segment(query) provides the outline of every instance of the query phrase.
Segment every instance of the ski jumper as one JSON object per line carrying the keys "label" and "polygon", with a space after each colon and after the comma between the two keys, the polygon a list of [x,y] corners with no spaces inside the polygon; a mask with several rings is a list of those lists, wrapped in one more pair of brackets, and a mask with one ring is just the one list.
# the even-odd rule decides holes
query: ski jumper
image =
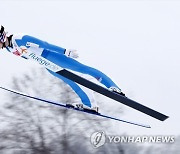
{"label": "ski jumper", "polygon": [[[26,59],[30,59],[23,53],[25,52],[27,53],[30,48],[32,49],[35,54],[39,55],[57,65],[65,69],[67,69],[85,74],[87,74],[95,78],[100,82],[106,86],[108,88],[112,87],[113,86],[118,88],[118,86],[107,76],[103,73],[96,69],[85,65],[81,63],[76,60],[65,55],[65,53],[66,49],[46,42],[31,36],[27,35],[19,35],[15,36],[12,36],[12,47],[6,47],[6,49],[10,52],[14,54],[22,57]],[[91,103],[89,98],[88,96],[82,89],[78,84],[48,69],[47,69],[51,74],[59,78],[69,85],[76,93],[80,98],[83,104],[87,105],[87,106],[91,107]]]}

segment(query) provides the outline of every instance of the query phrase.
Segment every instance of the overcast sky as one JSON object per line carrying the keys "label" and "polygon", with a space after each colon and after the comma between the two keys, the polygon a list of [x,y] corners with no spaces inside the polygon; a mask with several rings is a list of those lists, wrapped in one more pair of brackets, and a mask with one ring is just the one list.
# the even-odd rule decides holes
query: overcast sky
{"label": "overcast sky", "polygon": [[[79,61],[96,68],[105,73],[113,79],[129,97],[143,104],[170,116],[167,121],[161,122],[147,116],[127,107],[124,107],[125,115],[122,117],[130,120],[143,122],[151,125],[153,129],[146,129],[124,124],[114,123],[122,131],[126,131],[130,134],[140,134],[175,135],[179,134],[180,126],[180,107],[179,103],[180,81],[180,11],[180,2],[171,0],[161,1],[114,1],[110,0],[102,1],[55,1],[49,0],[43,1],[6,1],[1,0],[1,13],[0,24],[4,25],[9,34],[14,33],[25,33],[65,48],[72,48],[78,50],[80,57]],[[17,75],[27,71],[36,66],[16,56],[9,54],[4,50],[0,52],[0,85],[4,85],[10,87],[9,80],[13,75]],[[1,98],[4,93],[0,92]]]}

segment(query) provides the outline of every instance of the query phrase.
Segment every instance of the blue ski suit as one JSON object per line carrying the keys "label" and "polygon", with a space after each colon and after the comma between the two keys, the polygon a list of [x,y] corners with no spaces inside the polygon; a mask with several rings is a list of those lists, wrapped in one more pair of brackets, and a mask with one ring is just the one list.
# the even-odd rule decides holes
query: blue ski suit
{"label": "blue ski suit", "polygon": [[[107,76],[103,73],[96,69],[85,65],[81,63],[76,60],[65,55],[66,49],[46,42],[31,36],[27,35],[20,35],[14,36],[13,34],[11,41],[12,41],[12,45],[5,48],[9,51],[14,54],[22,57],[28,59],[28,57],[24,56],[23,51],[27,52],[30,47],[34,49],[33,51],[38,53],[37,54],[39,55],[51,62],[65,69],[67,69],[85,74],[87,74],[95,78],[100,82],[106,86],[108,88],[112,86],[118,88],[116,84]],[[91,103],[89,98],[87,94],[82,89],[78,84],[56,73],[51,70],[47,69],[51,74],[59,78],[69,85],[76,93],[80,98],[83,104],[88,106],[91,107]]]}

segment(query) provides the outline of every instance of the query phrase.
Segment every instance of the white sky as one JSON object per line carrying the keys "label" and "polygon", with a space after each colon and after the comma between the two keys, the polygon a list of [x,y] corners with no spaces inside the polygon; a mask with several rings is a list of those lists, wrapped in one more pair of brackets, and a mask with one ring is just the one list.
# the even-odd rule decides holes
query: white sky
{"label": "white sky", "polygon": [[[80,61],[90,66],[97,68],[112,78],[122,89],[129,97],[143,104],[170,116],[170,119],[164,122],[161,122],[124,106],[125,112],[124,118],[131,120],[143,122],[151,125],[153,129],[146,129],[118,123],[114,123],[119,129],[120,133],[123,131],[136,135],[140,134],[175,135],[179,134],[180,127],[179,123],[180,119],[179,105],[180,79],[180,24],[180,2],[171,0],[161,1],[88,1],[53,1],[49,0],[43,1],[5,1],[1,0],[1,13],[0,24],[4,25],[9,33],[26,33],[55,44],[65,48],[72,48],[77,49],[80,55]],[[0,85],[8,85],[9,80],[13,74],[20,74],[35,66],[24,60],[8,53],[4,51],[0,51]],[[1,91],[0,95],[4,95]]]}

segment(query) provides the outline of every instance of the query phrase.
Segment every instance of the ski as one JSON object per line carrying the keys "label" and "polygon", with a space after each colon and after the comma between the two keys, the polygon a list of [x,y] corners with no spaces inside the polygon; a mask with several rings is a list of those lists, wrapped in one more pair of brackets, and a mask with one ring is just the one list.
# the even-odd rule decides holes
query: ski
{"label": "ski", "polygon": [[68,104],[57,103],[53,101],[48,100],[41,98],[33,96],[26,94],[13,90],[2,87],[0,87],[0,89],[16,94],[21,96],[24,97],[40,101],[46,103],[54,105],[68,109],[69,109],[81,112],[88,114],[95,115],[93,116],[101,117],[113,120],[122,122],[138,126],[148,128],[152,128],[148,125],[142,124],[134,122],[133,122],[126,120],[121,119],[110,116],[96,112],[92,110],[84,108],[77,108],[72,105]]}
{"label": "ski", "polygon": [[167,120],[168,116],[161,113],[143,105],[135,101],[123,96],[109,90],[103,87],[88,80],[73,73],[67,70],[63,69],[64,70],[57,71],[56,73],[65,77],[75,82],[92,90],[108,97],[121,103],[139,111],[152,117],[161,121]]}

